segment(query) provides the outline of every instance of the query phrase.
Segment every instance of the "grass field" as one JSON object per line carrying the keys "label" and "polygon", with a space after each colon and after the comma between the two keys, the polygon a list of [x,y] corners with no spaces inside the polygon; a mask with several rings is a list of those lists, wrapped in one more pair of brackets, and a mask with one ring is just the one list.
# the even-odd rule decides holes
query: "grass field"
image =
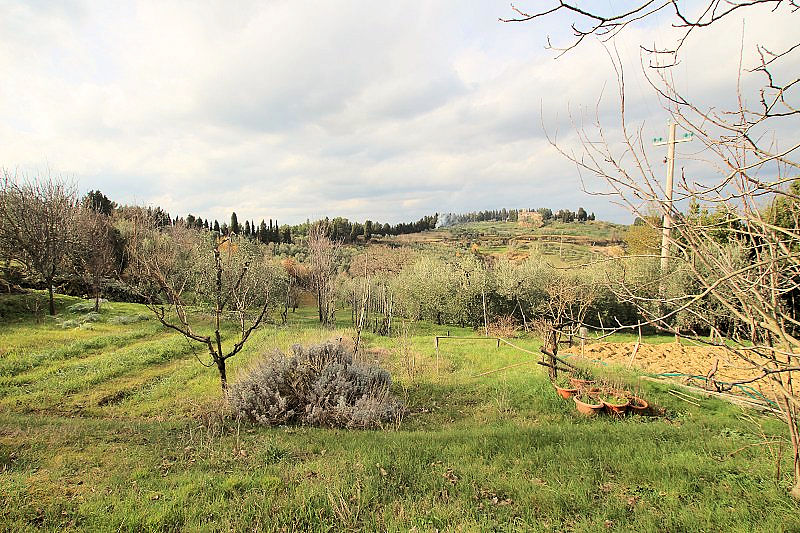
{"label": "grass field", "polygon": [[[489,341],[443,341],[438,374],[432,336],[449,330],[455,336],[473,335],[471,330],[414,323],[408,339],[414,358],[399,357],[399,340],[367,335],[368,356],[392,371],[395,391],[406,403],[409,412],[400,426],[382,431],[350,431],[294,427],[262,428],[220,419],[218,376],[195,359],[205,354],[147,317],[145,308],[132,304],[106,303],[99,317],[68,308],[79,300],[59,296],[60,319],[24,317],[23,296],[1,296],[0,313],[0,529],[18,531],[79,529],[97,531],[187,530],[196,531],[248,530],[327,531],[349,530],[428,531],[800,531],[800,509],[786,494],[791,468],[785,451],[776,477],[777,444],[761,446],[764,436],[783,435],[783,424],[708,398],[699,407],[677,400],[658,385],[641,382],[643,394],[665,410],[665,416],[586,420],[576,415],[573,405],[556,397],[541,366],[528,364],[475,379],[477,373],[524,360],[525,354]],[[342,319],[339,330],[321,330],[315,323],[315,310],[306,308],[292,315],[289,326],[263,326],[242,354],[231,360],[231,377],[256,357],[275,348],[353,335]],[[518,339],[519,346],[537,349],[537,339]]]}

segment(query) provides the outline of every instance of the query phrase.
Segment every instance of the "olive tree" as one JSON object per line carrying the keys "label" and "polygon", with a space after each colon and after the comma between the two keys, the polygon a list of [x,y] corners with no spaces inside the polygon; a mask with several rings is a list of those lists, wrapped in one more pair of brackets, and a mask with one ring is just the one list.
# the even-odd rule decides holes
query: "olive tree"
{"label": "olive tree", "polygon": [[399,306],[398,309],[402,315],[415,320],[426,318],[434,321],[438,324],[442,324],[450,320],[455,313],[455,281],[454,272],[447,263],[435,257],[424,255],[410,264],[399,274],[394,283]]}

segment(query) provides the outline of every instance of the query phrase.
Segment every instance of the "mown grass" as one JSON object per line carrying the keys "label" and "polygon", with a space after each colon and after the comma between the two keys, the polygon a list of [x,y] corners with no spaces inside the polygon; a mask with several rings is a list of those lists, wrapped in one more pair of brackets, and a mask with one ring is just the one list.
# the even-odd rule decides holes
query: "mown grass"
{"label": "mown grass", "polygon": [[[301,427],[261,428],[219,418],[219,377],[195,359],[204,355],[151,320],[126,325],[110,323],[114,316],[142,313],[140,306],[110,303],[92,330],[72,329],[72,339],[55,322],[21,318],[0,328],[0,338],[11,347],[0,360],[0,528],[18,531],[79,529],[95,531],[188,530],[194,531],[257,530],[336,531],[340,530],[569,531],[789,531],[800,529],[800,511],[786,494],[791,467],[784,449],[779,477],[770,447],[759,445],[764,436],[784,435],[781,423],[712,399],[701,400],[700,408],[673,397],[660,385],[642,382],[642,392],[662,409],[665,416],[586,420],[577,415],[572,405],[556,397],[541,367],[532,363],[476,378],[479,373],[525,360],[529,355],[488,341],[443,340],[438,374],[432,336],[450,331],[453,336],[474,335],[471,330],[420,323],[411,325],[403,358],[399,339],[366,335],[366,357],[392,370],[396,393],[405,400],[409,413],[400,425],[383,431],[347,431]],[[353,335],[343,314],[334,331],[317,327],[313,309],[299,309],[287,326],[265,325],[242,354],[231,360],[231,377],[260,355],[275,348]],[[517,339],[516,344],[535,352],[537,339]],[[62,309],[75,300],[62,298]],[[622,379],[627,376],[603,369]]]}

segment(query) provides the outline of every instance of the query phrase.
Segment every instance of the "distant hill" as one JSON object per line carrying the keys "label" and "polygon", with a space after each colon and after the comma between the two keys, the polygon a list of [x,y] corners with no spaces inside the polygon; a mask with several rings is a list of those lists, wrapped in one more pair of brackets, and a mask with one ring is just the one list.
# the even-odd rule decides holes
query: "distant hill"
{"label": "distant hill", "polygon": [[575,222],[568,223],[549,221],[546,225],[536,228],[517,222],[490,221],[486,222],[470,222],[422,232],[383,238],[376,241],[384,244],[395,245],[451,247],[463,251],[471,250],[484,254],[507,257],[513,260],[523,260],[533,254],[540,254],[557,263],[571,263],[588,261],[599,255],[616,255],[622,252],[623,238],[629,226],[601,221]]}

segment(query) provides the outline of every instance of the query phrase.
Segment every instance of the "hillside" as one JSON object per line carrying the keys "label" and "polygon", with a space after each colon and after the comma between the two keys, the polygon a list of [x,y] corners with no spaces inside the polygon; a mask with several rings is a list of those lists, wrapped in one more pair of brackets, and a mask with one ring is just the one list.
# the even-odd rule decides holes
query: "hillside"
{"label": "hillside", "polygon": [[513,260],[522,260],[533,254],[542,254],[557,263],[577,263],[590,260],[594,257],[604,255],[616,255],[620,253],[627,226],[608,222],[598,221],[565,223],[551,221],[546,225],[536,229],[517,222],[474,222],[417,233],[377,239],[374,242],[397,245],[428,246],[444,246],[464,251],[475,249],[481,253],[507,257]]}

